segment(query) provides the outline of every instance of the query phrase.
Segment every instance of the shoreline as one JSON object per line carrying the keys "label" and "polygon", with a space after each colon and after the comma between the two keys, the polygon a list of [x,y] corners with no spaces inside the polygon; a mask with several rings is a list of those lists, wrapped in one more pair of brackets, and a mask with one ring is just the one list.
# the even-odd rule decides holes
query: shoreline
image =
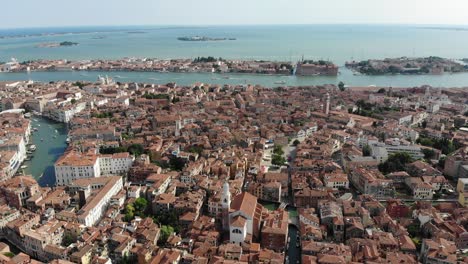
{"label": "shoreline", "polygon": [[[0,64],[0,73],[8,72],[61,72],[74,71],[81,72],[85,71],[94,72],[144,72],[167,73],[200,73],[235,74],[275,76],[338,76],[345,69],[351,71],[353,75],[372,76],[437,76],[449,74],[468,73],[468,63],[460,63],[463,59],[458,60],[436,57],[418,57],[410,58],[406,57],[382,59],[372,59],[361,61],[346,62],[342,65],[337,65],[330,61],[315,60],[304,60],[295,62],[286,60],[250,60],[217,58],[209,56],[207,57],[163,59],[151,58],[126,57],[118,59],[92,59],[88,60],[46,59],[39,59],[20,62],[14,60]],[[79,45],[77,42],[41,43],[35,47],[41,48],[53,48]],[[440,60],[432,64],[426,60],[433,58]],[[368,66],[371,62],[380,64],[376,66]],[[402,64],[414,65],[412,69]],[[396,67],[396,62],[401,64]]]}
{"label": "shoreline", "polygon": [[[468,87],[468,73],[436,75],[397,75],[377,76],[355,75],[349,70],[344,68],[340,71],[340,75],[336,76],[305,76],[283,75],[269,75],[251,74],[233,73],[225,74],[230,78],[222,78],[220,74],[191,72],[187,73],[156,72],[114,71],[40,71],[0,73],[0,82],[35,81],[39,82],[78,81],[94,82],[98,79],[99,75],[107,75],[121,82],[130,82],[162,84],[174,82],[180,85],[191,85],[195,83],[204,83],[216,85],[243,85],[247,84],[264,86],[265,87],[283,87],[319,85],[332,84],[336,85],[341,81],[345,83],[348,87],[370,87],[374,86],[381,87],[414,87],[428,85],[435,87],[464,88]],[[285,81],[285,84],[278,84],[277,81]]]}

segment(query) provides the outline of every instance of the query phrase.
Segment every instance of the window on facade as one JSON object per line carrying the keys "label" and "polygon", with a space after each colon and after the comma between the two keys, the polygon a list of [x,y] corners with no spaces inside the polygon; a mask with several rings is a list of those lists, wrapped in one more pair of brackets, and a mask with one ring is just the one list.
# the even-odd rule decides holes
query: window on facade
{"label": "window on facade", "polygon": [[238,229],[234,229],[233,228],[232,233],[237,234],[242,234],[242,231]]}

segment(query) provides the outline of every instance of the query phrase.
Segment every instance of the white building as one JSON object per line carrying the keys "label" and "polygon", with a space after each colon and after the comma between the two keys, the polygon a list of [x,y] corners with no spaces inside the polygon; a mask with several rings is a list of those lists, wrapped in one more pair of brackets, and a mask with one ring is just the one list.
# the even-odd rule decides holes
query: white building
{"label": "white building", "polygon": [[414,199],[423,200],[431,200],[433,197],[433,192],[434,190],[431,184],[426,183],[421,180],[421,178],[415,177],[410,177],[404,180],[407,186],[411,189],[413,196]]}
{"label": "white building", "polygon": [[463,193],[468,192],[468,178],[459,178],[458,181],[456,189],[458,193]]}
{"label": "white building", "polygon": [[74,180],[84,178],[95,178],[103,176],[116,175],[125,175],[130,169],[135,158],[127,152],[112,154],[114,155],[104,155],[100,156],[92,154],[84,154],[76,152],[68,152],[63,155],[55,164],[56,185],[68,185]]}
{"label": "white building", "polygon": [[26,144],[23,136],[12,136],[14,137],[0,139],[0,169],[6,173],[5,178],[2,180],[11,178],[18,170],[26,157]]}
{"label": "white building", "polygon": [[[257,237],[260,229],[261,216],[262,206],[257,203],[257,197],[245,192],[235,196],[231,204],[229,189],[229,184],[226,182],[223,187],[222,203],[223,211],[223,228],[229,222],[229,226],[230,242],[238,244],[244,242],[249,235],[252,237]],[[227,215],[227,208],[229,208],[229,212]]]}
{"label": "white building", "polygon": [[403,145],[393,144],[391,145],[379,142],[377,143],[370,144],[371,152],[372,156],[381,162],[385,162],[390,155],[401,152],[409,154],[412,158],[417,160],[424,158],[424,154],[421,148],[417,146],[413,145]]}
{"label": "white building", "polygon": [[101,176],[101,172],[98,155],[84,155],[80,153],[74,152],[68,152],[58,159],[55,165],[56,185],[67,185],[71,184],[74,180],[78,179],[89,178],[95,178]]}
{"label": "white building", "polygon": [[67,123],[69,123],[72,118],[78,113],[86,109],[87,102],[77,102],[77,103],[58,106],[56,105],[48,105],[44,111],[44,115],[58,122]]}
{"label": "white building", "polygon": [[101,175],[123,175],[129,171],[134,161],[134,157],[127,152],[121,153],[116,153],[112,155],[103,155],[99,156],[99,164],[101,172]]}
{"label": "white building", "polygon": [[329,174],[324,176],[324,182],[326,187],[336,189],[349,189],[349,180],[346,174]]}
{"label": "white building", "polygon": [[98,189],[97,193],[86,200],[86,204],[77,212],[77,216],[78,222],[86,226],[92,226],[96,224],[101,218],[104,214],[110,202],[112,197],[121,191],[123,187],[122,177],[118,176],[109,176],[111,177],[106,177],[91,179],[79,180],[75,181],[72,185],[76,185],[75,188],[84,193],[90,193],[92,189]]}
{"label": "white building", "polygon": [[17,59],[12,59],[11,61],[6,63],[2,65],[0,65],[0,72],[10,72],[18,68],[19,67],[19,63],[15,60]]}

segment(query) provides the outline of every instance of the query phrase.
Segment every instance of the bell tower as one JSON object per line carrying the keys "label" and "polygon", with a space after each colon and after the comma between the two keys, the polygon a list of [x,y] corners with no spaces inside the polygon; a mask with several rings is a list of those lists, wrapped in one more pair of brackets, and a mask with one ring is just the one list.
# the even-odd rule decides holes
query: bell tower
{"label": "bell tower", "polygon": [[330,95],[328,92],[325,97],[326,101],[323,109],[323,113],[327,115],[329,114],[330,108]]}
{"label": "bell tower", "polygon": [[222,227],[224,231],[228,231],[229,229],[229,214],[231,202],[231,197],[229,185],[228,181],[226,181],[223,185],[222,202]]}

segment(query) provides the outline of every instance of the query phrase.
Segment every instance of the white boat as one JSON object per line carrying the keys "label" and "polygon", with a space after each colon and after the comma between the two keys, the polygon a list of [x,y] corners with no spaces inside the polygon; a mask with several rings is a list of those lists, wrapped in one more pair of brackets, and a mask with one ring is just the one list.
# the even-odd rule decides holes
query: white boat
{"label": "white boat", "polygon": [[42,125],[39,124],[36,126],[40,127]]}
{"label": "white boat", "polygon": [[68,137],[66,140],[66,143],[70,143],[71,141],[70,137],[69,139]]}
{"label": "white boat", "polygon": [[36,145],[31,145],[29,149],[32,151],[35,151],[36,149]]}
{"label": "white boat", "polygon": [[275,81],[277,82],[273,82],[276,84],[286,84],[286,81]]}
{"label": "white boat", "polygon": [[55,129],[55,133],[58,133],[58,131],[59,130]]}
{"label": "white boat", "polygon": [[28,167],[25,165],[23,165],[19,168],[24,169]]}

